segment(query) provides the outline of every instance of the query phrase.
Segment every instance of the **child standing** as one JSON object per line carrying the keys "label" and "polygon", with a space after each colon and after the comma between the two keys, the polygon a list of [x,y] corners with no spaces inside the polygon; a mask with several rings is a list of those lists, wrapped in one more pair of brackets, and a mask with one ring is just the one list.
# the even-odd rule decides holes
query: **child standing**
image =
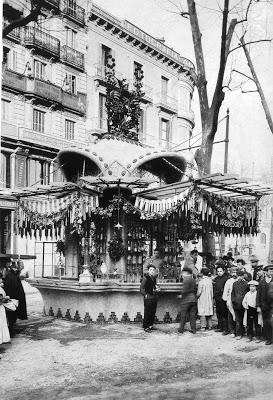
{"label": "child standing", "polygon": [[249,292],[246,293],[243,300],[242,304],[246,311],[247,315],[247,331],[248,341],[252,341],[254,336],[254,327],[255,329],[255,334],[257,341],[260,341],[261,333],[261,327],[258,323],[258,315],[256,302],[258,281],[252,280],[248,282],[249,288]]}
{"label": "child standing", "polygon": [[198,301],[197,302],[198,314],[200,317],[201,329],[203,332],[206,328],[211,329],[212,327],[213,303],[213,287],[212,280],[209,276],[210,272],[208,268],[202,268],[201,273],[204,276],[200,280],[198,284],[197,297]]}
{"label": "child standing", "polygon": [[3,288],[2,289],[3,284],[2,275],[0,272],[0,344],[10,342],[10,337],[9,330],[7,324],[6,313],[5,308],[3,304],[5,301],[6,294]]}

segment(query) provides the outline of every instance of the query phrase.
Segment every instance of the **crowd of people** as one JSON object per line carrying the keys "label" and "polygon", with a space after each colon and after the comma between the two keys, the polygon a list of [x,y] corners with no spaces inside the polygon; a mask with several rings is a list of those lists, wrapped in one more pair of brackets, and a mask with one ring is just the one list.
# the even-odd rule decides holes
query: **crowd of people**
{"label": "crowd of people", "polygon": [[15,326],[17,319],[27,319],[26,299],[20,275],[24,263],[16,261],[11,261],[9,266],[0,272],[0,344],[6,343],[10,343],[11,339],[15,333]]}
{"label": "crowd of people", "polygon": [[[214,309],[217,319],[216,332],[220,332],[224,335],[230,335],[238,341],[246,337],[248,341],[254,341],[258,343],[264,341],[266,345],[271,345],[273,341],[273,264],[262,266],[256,256],[251,256],[249,267],[242,258],[235,261],[230,253],[216,261],[214,266],[198,268],[196,264],[198,254],[197,250],[193,250],[184,265],[182,271],[182,288],[179,296],[181,303],[181,318],[178,333],[184,333],[185,325],[188,320],[190,324],[190,330],[194,335],[197,331],[196,323],[198,316],[200,320],[200,331],[213,330],[213,321]],[[148,272],[142,280],[140,290],[144,297],[144,314],[143,327],[146,332],[150,332],[155,329],[153,325],[156,311],[159,288],[156,283],[157,267],[151,263],[147,267]]]}

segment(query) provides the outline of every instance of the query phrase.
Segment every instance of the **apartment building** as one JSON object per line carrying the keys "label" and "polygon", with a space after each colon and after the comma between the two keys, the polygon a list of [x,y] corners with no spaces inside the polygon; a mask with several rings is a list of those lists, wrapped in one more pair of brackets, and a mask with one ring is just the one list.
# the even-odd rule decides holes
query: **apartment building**
{"label": "apartment building", "polygon": [[[55,160],[59,151],[68,148],[83,149],[90,148],[101,133],[107,132],[107,115],[105,106],[106,92],[106,65],[110,55],[115,62],[115,74],[118,79],[126,79],[129,85],[129,89],[133,88],[136,69],[141,70],[143,74],[143,89],[144,95],[141,100],[141,113],[138,130],[138,141],[144,146],[171,150],[176,148],[182,142],[186,148],[194,125],[194,115],[191,109],[191,100],[196,77],[192,62],[180,55],[162,41],[151,36],[126,20],[121,21],[88,0],[45,0],[37,22],[30,22],[27,26],[14,29],[3,42],[2,109],[1,165],[0,176],[0,184],[2,188],[16,188],[50,184],[65,179]],[[8,226],[5,241],[2,241],[0,252],[19,251],[23,253],[36,252],[34,240],[12,240],[15,203],[13,199],[6,198],[0,211],[1,226]],[[30,1],[4,0],[3,13],[5,23],[9,23],[13,15],[28,15]]]}

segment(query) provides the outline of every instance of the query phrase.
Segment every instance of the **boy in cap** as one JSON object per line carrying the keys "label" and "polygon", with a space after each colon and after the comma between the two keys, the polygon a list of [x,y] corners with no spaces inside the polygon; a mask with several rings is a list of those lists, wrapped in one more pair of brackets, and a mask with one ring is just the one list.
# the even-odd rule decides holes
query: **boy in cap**
{"label": "boy in cap", "polygon": [[245,294],[242,304],[245,309],[247,314],[246,323],[247,329],[248,341],[252,341],[254,336],[254,327],[255,329],[256,342],[260,342],[261,331],[261,327],[258,323],[258,315],[256,303],[257,291],[257,287],[259,284],[256,280],[252,280],[248,282],[249,290],[250,291]]}
{"label": "boy in cap", "polygon": [[150,264],[147,268],[149,273],[145,276],[144,276],[140,287],[140,291],[144,298],[144,311],[143,328],[145,332],[150,332],[155,329],[153,326],[154,321],[157,307],[157,293],[159,289],[156,284],[156,280],[157,270],[154,265]]}

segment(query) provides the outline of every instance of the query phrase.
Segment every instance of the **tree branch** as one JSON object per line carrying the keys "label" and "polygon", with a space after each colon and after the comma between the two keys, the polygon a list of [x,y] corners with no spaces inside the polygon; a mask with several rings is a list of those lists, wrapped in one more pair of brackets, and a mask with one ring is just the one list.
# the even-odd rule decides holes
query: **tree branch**
{"label": "tree branch", "polygon": [[20,18],[13,21],[3,28],[2,33],[2,37],[4,38],[14,29],[18,27],[25,26],[30,22],[32,21],[36,21],[39,14],[44,3],[44,0],[37,0],[36,5],[35,7],[32,7],[31,12],[25,17]]}
{"label": "tree branch", "polygon": [[233,70],[230,72],[235,72],[241,75],[242,75],[250,80],[254,81],[255,83],[255,80],[251,77],[250,77],[247,75],[235,69],[231,69]]}
{"label": "tree branch", "polygon": [[244,19],[238,21],[237,23],[239,24],[245,22],[247,22],[248,18],[248,14],[252,3],[253,1],[254,0],[250,0],[246,10],[246,13]]}
{"label": "tree branch", "polygon": [[[247,45],[263,42],[271,42],[273,39],[259,39],[261,40],[251,41],[244,44]],[[229,49],[229,54],[234,51],[238,49],[243,47],[242,43],[241,42],[238,46],[230,50]]]}

